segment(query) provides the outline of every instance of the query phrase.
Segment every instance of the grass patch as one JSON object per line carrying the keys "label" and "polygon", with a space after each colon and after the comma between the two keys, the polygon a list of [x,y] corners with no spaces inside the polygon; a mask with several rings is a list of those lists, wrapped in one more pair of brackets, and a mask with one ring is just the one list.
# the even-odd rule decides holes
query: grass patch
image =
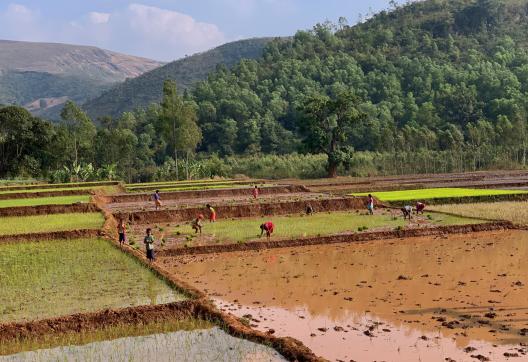
{"label": "grass patch", "polygon": [[[279,216],[255,219],[221,220],[215,223],[205,223],[203,230],[204,234],[213,236],[220,242],[243,242],[256,239],[260,236],[259,226],[264,222],[270,220],[275,224],[274,236],[282,238],[297,238],[301,237],[336,234],[346,232],[365,231],[371,229],[387,227],[393,229],[398,227],[402,228],[408,223],[399,215],[389,213],[372,216],[347,212],[334,212],[332,213],[317,213],[311,216],[301,216],[297,215],[287,216]],[[482,221],[440,214],[432,215],[431,223],[439,225],[449,225],[481,222]],[[194,235],[190,225],[183,225],[173,230],[183,235]]]}
{"label": "grass patch", "polygon": [[94,331],[75,332],[63,333],[56,333],[42,336],[35,338],[11,341],[0,344],[0,355],[6,355],[28,351],[32,351],[42,349],[47,349],[61,346],[82,345],[90,343],[99,342],[121,338],[129,337],[148,336],[146,335],[169,333],[179,331],[203,330],[213,328],[214,324],[206,320],[189,318],[181,320],[170,320],[158,322],[154,321],[147,324],[135,325],[128,325],[126,324],[111,326]]}
{"label": "grass patch", "polygon": [[516,224],[524,225],[528,225],[528,202],[520,202],[510,201],[506,202],[474,203],[467,204],[445,205],[436,205],[430,208],[442,212],[448,212],[467,217],[471,217],[510,221]]}
{"label": "grass patch", "polygon": [[0,218],[0,235],[9,235],[24,234],[46,232],[74,230],[87,229],[100,229],[104,222],[104,216],[100,213],[71,213],[65,214],[40,215],[17,217],[4,217]]}
{"label": "grass patch", "polygon": [[63,240],[26,243],[0,245],[0,322],[25,321],[99,310],[109,308],[118,308],[141,305],[163,303],[184,299],[182,295],[171,288],[133,258],[123,253],[104,240],[94,239]]}
{"label": "grass patch", "polygon": [[[391,202],[402,201],[415,201],[431,199],[450,198],[475,197],[484,196],[516,195],[528,193],[528,191],[518,190],[477,189],[457,188],[433,188],[431,189],[405,190],[381,192],[372,192],[372,195],[383,201]],[[356,193],[351,196],[365,196],[370,193]]]}
{"label": "grass patch", "polygon": [[146,183],[139,183],[125,184],[125,187],[130,188],[148,187],[157,186],[185,185],[200,184],[230,183],[243,182],[251,182],[251,180],[238,180],[228,179],[214,180],[212,179],[208,180],[201,179],[203,180],[195,180],[173,181],[152,182]]}
{"label": "grass patch", "polygon": [[46,197],[38,198],[30,198],[16,199],[0,200],[0,208],[15,207],[31,206],[50,205],[68,205],[81,202],[83,203],[87,203],[91,200],[89,195],[74,195],[72,196]]}

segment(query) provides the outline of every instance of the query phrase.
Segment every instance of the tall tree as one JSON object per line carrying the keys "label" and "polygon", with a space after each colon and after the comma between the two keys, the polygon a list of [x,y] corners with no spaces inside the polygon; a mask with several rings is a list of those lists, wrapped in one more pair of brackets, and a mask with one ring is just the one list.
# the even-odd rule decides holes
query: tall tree
{"label": "tall tree", "polygon": [[328,177],[336,177],[338,166],[349,164],[354,150],[347,142],[354,125],[365,118],[365,115],[358,109],[359,99],[348,91],[339,91],[334,98],[324,95],[319,94],[309,97],[305,102],[301,110],[305,116],[301,118],[300,129],[304,136],[303,142],[307,150],[314,153],[325,153],[328,157],[328,166],[327,164]]}
{"label": "tall tree", "polygon": [[202,134],[197,122],[197,108],[194,102],[185,99],[178,94],[176,83],[170,80],[165,80],[163,88],[163,99],[161,105],[161,116],[160,118],[164,136],[172,149],[176,166],[176,177],[179,178],[178,153],[183,151],[187,158],[186,164],[188,167],[188,157],[189,153],[194,151],[201,140]]}
{"label": "tall tree", "polygon": [[73,160],[74,164],[79,164],[80,153],[86,156],[84,153],[93,153],[93,144],[96,133],[96,128],[92,121],[88,117],[85,112],[80,109],[73,101],[67,101],[61,112],[61,117],[67,132],[73,154]]}

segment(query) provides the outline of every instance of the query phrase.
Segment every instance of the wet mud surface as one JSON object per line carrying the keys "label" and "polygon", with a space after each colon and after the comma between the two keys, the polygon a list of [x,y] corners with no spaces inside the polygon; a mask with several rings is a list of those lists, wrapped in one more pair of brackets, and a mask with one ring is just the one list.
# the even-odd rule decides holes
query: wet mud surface
{"label": "wet mud surface", "polygon": [[528,275],[525,270],[528,254],[528,233],[524,231],[495,231],[491,232],[367,242],[359,245],[347,244],[312,246],[271,250],[160,258],[159,263],[166,269],[205,292],[225,311],[244,318],[256,329],[279,336],[290,336],[300,340],[316,354],[331,360],[443,361],[502,360],[509,358],[527,359],[528,329]]}

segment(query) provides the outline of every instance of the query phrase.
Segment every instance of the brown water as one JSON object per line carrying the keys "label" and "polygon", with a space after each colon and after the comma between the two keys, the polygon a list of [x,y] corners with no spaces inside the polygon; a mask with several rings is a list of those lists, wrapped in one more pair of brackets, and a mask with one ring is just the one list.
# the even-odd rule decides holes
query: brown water
{"label": "brown water", "polygon": [[[528,233],[520,231],[499,232],[424,238],[284,249],[179,258],[161,258],[165,266],[207,292],[223,309],[241,317],[248,314],[254,327],[263,331],[274,329],[276,335],[293,337],[302,341],[317,354],[332,360],[381,361],[445,361],[447,357],[457,361],[474,360],[479,355],[496,360],[506,360],[505,353],[518,354],[517,360],[528,360],[524,343],[528,343],[528,328],[528,306]],[[467,346],[476,349],[466,352]]]}

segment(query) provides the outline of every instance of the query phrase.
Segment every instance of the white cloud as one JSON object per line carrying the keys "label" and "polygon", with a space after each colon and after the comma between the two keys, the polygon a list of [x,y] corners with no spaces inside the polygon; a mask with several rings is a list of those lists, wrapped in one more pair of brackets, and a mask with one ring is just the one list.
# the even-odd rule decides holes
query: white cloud
{"label": "white cloud", "polygon": [[88,15],[88,20],[94,24],[104,24],[109,22],[111,15],[110,13],[92,12],[91,11]]}
{"label": "white cloud", "polygon": [[125,17],[131,30],[145,41],[151,46],[168,46],[185,50],[186,54],[204,50],[220,44],[225,41],[225,36],[216,25],[197,21],[192,17],[188,15],[174,11],[138,4],[132,4],[128,7]]}
{"label": "white cloud", "polygon": [[169,61],[183,57],[184,55],[204,51],[226,42],[226,37],[218,27],[214,24],[198,21],[189,15],[172,10],[135,3],[109,13],[92,11],[79,18],[66,20],[61,23],[47,21],[36,11],[20,4],[12,3],[3,10],[0,7],[0,38],[16,40],[59,42],[97,46],[111,50],[161,60]]}

